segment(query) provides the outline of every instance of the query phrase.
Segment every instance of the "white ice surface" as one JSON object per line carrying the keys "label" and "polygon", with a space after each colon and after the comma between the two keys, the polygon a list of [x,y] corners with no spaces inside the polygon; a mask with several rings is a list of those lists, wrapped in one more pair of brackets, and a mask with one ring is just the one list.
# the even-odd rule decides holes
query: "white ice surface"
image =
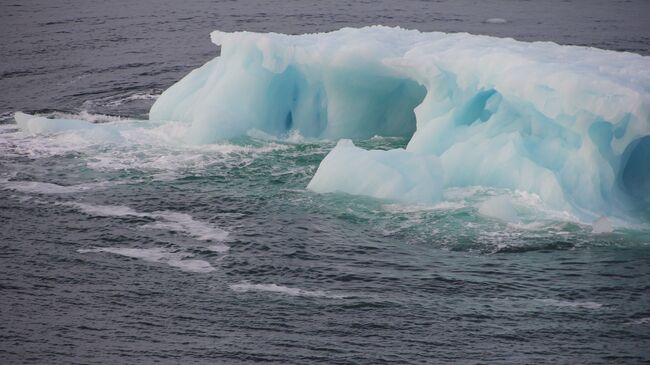
{"label": "white ice surface", "polygon": [[317,172],[308,185],[308,189],[319,193],[338,192],[369,196],[382,199],[397,200],[412,203],[434,203],[441,199],[442,171],[438,160],[435,156],[414,154],[401,149],[386,151],[373,150],[369,151],[357,147],[349,140],[344,139],[339,141],[337,145],[326,157],[321,163]]}

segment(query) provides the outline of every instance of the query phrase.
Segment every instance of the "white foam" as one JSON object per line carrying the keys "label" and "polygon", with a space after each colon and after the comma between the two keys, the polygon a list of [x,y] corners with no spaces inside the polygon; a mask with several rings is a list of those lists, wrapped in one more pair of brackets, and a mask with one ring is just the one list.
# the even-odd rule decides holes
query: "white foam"
{"label": "white foam", "polygon": [[35,181],[5,181],[1,183],[4,187],[6,189],[29,193],[46,194],[69,194],[101,189],[106,187],[110,184],[106,182],[90,183],[65,186],[52,183],[39,182]]}
{"label": "white foam", "polygon": [[160,93],[137,93],[125,98],[128,100],[153,100],[157,99],[160,95]]}
{"label": "white foam", "polygon": [[175,259],[171,259],[165,262],[170,266],[178,268],[184,271],[190,272],[203,273],[211,272],[216,270],[211,264],[206,261],[197,259],[180,259],[182,260]]}
{"label": "white foam", "polygon": [[[255,158],[270,152],[288,149],[287,145],[272,142],[259,146],[233,144],[227,142],[196,146],[183,145],[182,137],[187,127],[173,123],[166,123],[165,125],[152,129],[145,128],[121,131],[122,135],[127,141],[126,148],[121,150],[108,150],[92,154],[92,158],[87,163],[88,167],[102,171],[113,171],[129,169],[136,169],[141,171],[162,172],[167,176],[174,176],[179,171],[201,171],[215,163],[228,166],[239,166],[252,162]],[[175,128],[179,132],[174,132]]]}
{"label": "white foam", "polygon": [[[73,206],[85,213],[98,216],[109,216],[122,217],[127,216],[155,218],[157,221],[141,226],[142,228],[175,231],[181,232],[195,239],[205,241],[213,241],[220,242],[225,240],[228,236],[228,232],[218,227],[208,223],[196,220],[190,215],[183,213],[164,211],[149,213],[139,212],[127,206],[107,205],[94,205],[83,203],[73,202],[75,203],[62,203],[62,205]],[[208,246],[210,249],[216,252],[227,252],[228,246],[221,244]]]}
{"label": "white foam", "polygon": [[460,209],[465,207],[463,203],[447,201],[443,201],[435,204],[415,204],[411,205],[401,204],[386,204],[382,206],[383,210],[393,213],[408,213],[426,211],[448,211]]}
{"label": "white foam", "polygon": [[71,153],[80,153],[88,167],[100,171],[138,170],[156,173],[162,173],[166,176],[176,176],[175,172],[200,171],[216,163],[228,166],[247,164],[259,156],[271,152],[291,148],[286,142],[280,143],[272,141],[258,144],[244,145],[226,142],[198,145],[187,144],[185,138],[190,125],[184,122],[166,121],[143,121],[122,119],[115,117],[84,112],[77,114],[67,114],[57,113],[48,115],[64,119],[54,119],[17,112],[14,117],[18,125],[11,125],[11,129],[4,133],[1,143],[10,153],[36,157],[61,155]]}
{"label": "white foam", "polygon": [[258,140],[269,141],[277,141],[285,143],[295,144],[309,142],[324,142],[320,139],[309,138],[305,138],[298,130],[290,130],[286,135],[277,136],[264,132],[258,129],[253,128],[247,131],[246,135],[250,137]]}
{"label": "white foam", "polygon": [[96,205],[74,202],[76,203],[62,203],[62,205],[72,206],[89,215],[102,216],[106,217],[109,216],[114,216],[119,217],[128,216],[149,217],[150,215],[146,213],[140,213],[127,206],[107,205]]}
{"label": "white foam", "polygon": [[104,247],[106,248],[84,249],[79,249],[78,252],[83,253],[102,252],[111,253],[123,256],[145,260],[145,261],[156,262],[160,261],[168,257],[169,253],[163,249],[157,248],[150,248],[146,249],[138,248],[114,247]]}
{"label": "white foam", "polygon": [[106,248],[82,249],[77,250],[80,253],[90,253],[95,252],[99,253],[104,252],[132,258],[140,259],[148,262],[163,263],[187,272],[205,273],[217,270],[211,265],[207,261],[195,259],[187,259],[194,256],[186,253],[178,253],[159,248],[138,248],[116,247],[104,247]]}
{"label": "white foam", "polygon": [[224,253],[228,251],[229,251],[230,247],[224,244],[217,244],[215,245],[211,245],[207,247],[206,248],[211,251],[220,253]]}
{"label": "white foam", "polygon": [[368,140],[373,141],[377,141],[375,142],[383,141],[400,140],[404,138],[404,137],[383,136],[380,135],[374,135]]}
{"label": "white foam", "polygon": [[498,196],[487,199],[478,206],[478,213],[486,217],[493,218],[507,222],[515,223],[519,222],[519,218],[510,198],[506,196]]}
{"label": "white foam", "polygon": [[114,95],[97,99],[93,99],[84,101],[83,106],[86,108],[94,109],[96,106],[109,107],[118,107],[122,105],[140,101],[155,100],[160,96],[160,92],[156,90],[150,90],[146,91],[140,91],[135,93],[129,94]]}
{"label": "white foam", "polygon": [[66,113],[56,112],[46,116],[58,119],[75,119],[82,120],[94,123],[101,123],[121,121],[125,120],[124,118],[117,116],[101,114],[93,113],[89,112],[85,110],[83,110],[78,113]]}
{"label": "white foam", "polygon": [[492,191],[492,189],[481,186],[468,186],[466,187],[453,187],[445,188],[443,192],[443,196],[445,200],[454,201],[464,201],[474,197],[482,195]]}
{"label": "white foam", "polygon": [[483,22],[490,24],[505,24],[509,21],[503,18],[490,18],[488,19],[487,19]]}
{"label": "white foam", "polygon": [[480,215],[505,222],[509,225],[524,229],[536,229],[547,226],[551,223],[556,221],[578,223],[579,219],[575,215],[568,211],[550,208],[544,202],[537,194],[519,190],[497,189],[476,186],[471,188],[461,189],[446,189],[444,197],[452,201],[459,201],[466,205],[471,205],[475,207]]}
{"label": "white foam", "polygon": [[261,291],[292,296],[313,297],[320,297],[337,299],[344,298],[344,296],[332,294],[327,292],[318,290],[316,291],[311,291],[298,288],[293,288],[275,284],[253,284],[245,282],[243,283],[229,285],[231,290],[238,292]]}
{"label": "white foam", "polygon": [[547,305],[562,307],[578,308],[587,309],[598,309],[602,307],[602,304],[594,302],[587,301],[583,302],[573,301],[567,301],[552,299],[537,299],[537,301]]}
{"label": "white foam", "polygon": [[142,100],[156,100],[161,94],[153,92],[152,93],[146,92],[139,92],[134,94],[119,98],[120,99],[110,101],[104,104],[108,106],[119,106],[133,101]]}
{"label": "white foam", "polygon": [[218,227],[193,219],[190,215],[182,213],[172,212],[164,211],[166,212],[155,212],[151,214],[152,217],[164,220],[142,226],[144,228],[148,228],[168,230],[183,232],[196,239],[207,241],[222,241],[226,239],[228,235],[228,232]]}

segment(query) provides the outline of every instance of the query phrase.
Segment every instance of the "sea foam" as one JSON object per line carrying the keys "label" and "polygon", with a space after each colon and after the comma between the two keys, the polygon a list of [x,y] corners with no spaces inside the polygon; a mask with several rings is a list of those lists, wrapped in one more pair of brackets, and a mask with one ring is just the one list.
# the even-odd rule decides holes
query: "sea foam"
{"label": "sea foam", "polygon": [[97,205],[77,202],[62,203],[60,204],[74,207],[87,214],[98,216],[115,217],[145,217],[155,219],[155,221],[141,226],[144,229],[156,229],[181,232],[195,239],[213,243],[207,247],[214,252],[225,252],[230,248],[221,242],[228,238],[228,232],[225,230],[212,224],[196,220],[190,215],[183,213],[164,211],[158,211],[150,213],[143,212],[139,212],[127,206],[105,205]]}
{"label": "sea foam", "polygon": [[78,253],[109,253],[122,256],[139,259],[149,262],[159,263],[163,263],[187,272],[206,273],[217,270],[207,261],[193,258],[193,255],[186,253],[178,253],[159,248],[140,248],[118,247],[102,247],[104,248],[84,249],[79,249]]}
{"label": "sea foam", "polygon": [[232,284],[229,286],[231,290],[238,292],[261,291],[292,296],[315,297],[331,298],[336,299],[344,298],[345,296],[333,294],[328,292],[318,290],[314,291],[306,290],[298,288],[294,288],[275,284],[255,284],[244,282],[245,283]]}

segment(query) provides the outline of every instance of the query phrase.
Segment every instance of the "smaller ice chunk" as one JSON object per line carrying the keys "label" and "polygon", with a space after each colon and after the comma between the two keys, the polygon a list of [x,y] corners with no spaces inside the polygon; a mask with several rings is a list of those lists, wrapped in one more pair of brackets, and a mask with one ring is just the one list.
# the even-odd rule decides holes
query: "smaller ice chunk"
{"label": "smaller ice chunk", "polygon": [[612,225],[609,220],[605,216],[601,216],[601,217],[593,222],[592,227],[592,232],[595,234],[609,233],[613,232],[613,228]]}
{"label": "smaller ice chunk", "polygon": [[17,112],[13,115],[19,129],[25,133],[34,134],[45,134],[56,133],[70,130],[87,129],[92,128],[93,124],[83,120],[65,119],[50,119],[43,117],[35,116],[20,112]]}
{"label": "smaller ice chunk", "polygon": [[119,132],[114,126],[106,124],[98,124],[83,120],[71,119],[52,119],[28,114],[20,112],[15,112],[14,117],[19,129],[24,133],[35,135],[40,134],[48,135],[72,131],[78,132],[86,139],[99,142],[105,142],[110,141],[117,142],[123,139]]}
{"label": "smaller ice chunk", "polygon": [[410,203],[434,203],[440,201],[442,194],[443,172],[439,161],[435,156],[417,154],[400,149],[395,149],[386,151],[378,150],[365,150],[355,146],[351,140],[342,139],[321,163],[315,175],[308,185],[308,189],[318,193],[342,192],[357,195],[363,195],[378,198]]}
{"label": "smaller ice chunk", "polygon": [[503,195],[490,198],[483,202],[478,207],[478,213],[486,217],[493,218],[507,222],[514,223],[519,223],[519,218],[513,204],[511,199],[507,196]]}

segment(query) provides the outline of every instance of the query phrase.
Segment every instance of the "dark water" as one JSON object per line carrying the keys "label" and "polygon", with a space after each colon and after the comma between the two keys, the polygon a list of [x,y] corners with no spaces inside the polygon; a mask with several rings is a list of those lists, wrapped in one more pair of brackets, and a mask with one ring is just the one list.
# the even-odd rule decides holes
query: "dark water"
{"label": "dark water", "polygon": [[[405,206],[359,197],[313,194],[304,189],[333,143],[291,137],[276,141],[251,137],[205,146],[187,146],[175,142],[184,125],[133,125],[119,144],[74,132],[50,136],[26,136],[17,131],[9,114],[18,110],[104,121],[114,117],[144,118],[157,94],[218,52],[207,36],[214,29],[302,33],[373,24],[397,25],[424,30],[457,31],[590,46],[650,55],[650,1],[492,1],[318,2],[104,1],[0,1],[0,110],[4,119],[0,135],[0,364],[172,363],[315,363],[628,364],[650,363],[650,235],[646,229],[620,229],[611,234],[593,235],[590,227],[549,214],[522,225],[510,225],[479,216],[475,203],[500,192],[479,188],[445,191],[446,203],[436,206]],[[403,139],[373,139],[354,142],[363,147],[390,148],[405,146]],[[506,18],[506,24],[485,24],[487,18]]]}

